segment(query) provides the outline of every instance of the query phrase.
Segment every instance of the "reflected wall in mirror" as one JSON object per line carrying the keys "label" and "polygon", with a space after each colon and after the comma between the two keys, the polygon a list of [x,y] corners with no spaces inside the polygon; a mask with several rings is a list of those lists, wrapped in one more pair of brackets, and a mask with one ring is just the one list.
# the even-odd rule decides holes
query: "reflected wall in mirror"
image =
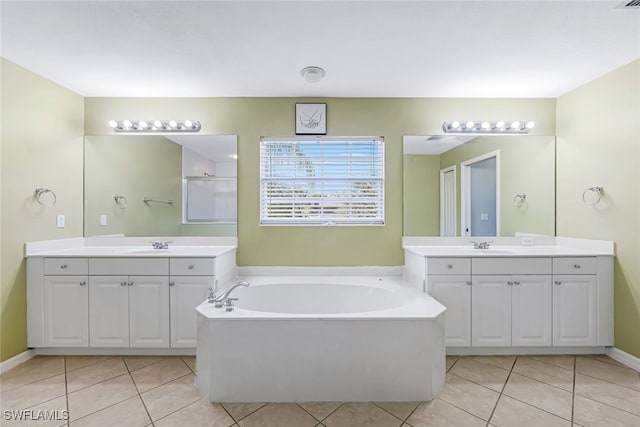
{"label": "reflected wall in mirror", "polygon": [[127,236],[237,236],[237,167],[237,135],[112,135],[106,136],[85,136],[84,236],[119,234]]}
{"label": "reflected wall in mirror", "polygon": [[[511,136],[438,135],[434,136],[405,136],[403,142],[403,201],[404,205],[403,232],[404,236],[473,236],[490,235],[513,236],[515,232],[549,235],[555,235],[555,137],[523,135]],[[490,230],[492,221],[496,231],[483,231],[483,226]],[[480,190],[489,190],[482,196]]]}

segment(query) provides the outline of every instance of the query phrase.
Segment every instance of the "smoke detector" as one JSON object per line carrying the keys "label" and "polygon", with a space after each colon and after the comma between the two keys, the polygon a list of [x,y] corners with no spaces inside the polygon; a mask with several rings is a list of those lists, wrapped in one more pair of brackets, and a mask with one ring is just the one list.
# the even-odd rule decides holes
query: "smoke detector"
{"label": "smoke detector", "polygon": [[325,71],[323,68],[316,66],[306,66],[301,71],[301,75],[306,82],[312,83],[316,83],[323,79],[325,75]]}

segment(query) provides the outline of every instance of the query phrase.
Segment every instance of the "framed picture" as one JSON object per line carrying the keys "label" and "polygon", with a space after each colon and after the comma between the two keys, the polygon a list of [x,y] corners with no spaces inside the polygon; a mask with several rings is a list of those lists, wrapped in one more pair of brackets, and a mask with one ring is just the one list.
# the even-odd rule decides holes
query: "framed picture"
{"label": "framed picture", "polygon": [[327,131],[327,103],[319,103],[315,104],[311,103],[296,103],[295,114],[295,129],[296,135],[326,135]]}

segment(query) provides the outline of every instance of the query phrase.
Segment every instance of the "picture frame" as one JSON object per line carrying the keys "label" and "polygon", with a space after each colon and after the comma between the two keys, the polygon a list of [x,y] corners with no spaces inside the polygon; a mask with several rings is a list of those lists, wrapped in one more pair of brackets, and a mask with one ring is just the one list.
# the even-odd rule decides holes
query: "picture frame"
{"label": "picture frame", "polygon": [[295,131],[296,135],[327,135],[327,103],[295,103]]}

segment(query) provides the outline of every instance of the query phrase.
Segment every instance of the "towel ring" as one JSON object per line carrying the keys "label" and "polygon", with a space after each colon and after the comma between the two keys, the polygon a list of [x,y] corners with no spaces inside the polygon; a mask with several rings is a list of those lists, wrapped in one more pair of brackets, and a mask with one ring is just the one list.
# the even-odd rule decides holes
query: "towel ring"
{"label": "towel ring", "polygon": [[[47,207],[51,207],[55,205],[57,200],[57,197],[54,191],[47,188],[41,187],[39,187],[35,189],[35,194],[34,196],[37,202],[42,205]],[[49,204],[45,201],[43,201],[42,195],[49,193],[53,196],[53,198]]]}
{"label": "towel ring", "polygon": [[115,202],[121,209],[125,209],[128,205],[128,202],[126,197],[122,195],[118,194],[115,194],[113,197],[115,201]]}
{"label": "towel ring", "polygon": [[518,193],[520,194],[516,194],[513,199],[514,206],[518,208],[522,207],[523,205],[526,201],[527,195],[524,193]]}
{"label": "towel ring", "polygon": [[[582,194],[582,198],[584,203],[588,205],[594,205],[598,203],[601,199],[603,190],[603,187],[599,186],[594,186],[587,188]],[[592,192],[597,194],[597,198],[593,201],[591,202],[587,201],[587,200],[586,196],[588,192]]]}

